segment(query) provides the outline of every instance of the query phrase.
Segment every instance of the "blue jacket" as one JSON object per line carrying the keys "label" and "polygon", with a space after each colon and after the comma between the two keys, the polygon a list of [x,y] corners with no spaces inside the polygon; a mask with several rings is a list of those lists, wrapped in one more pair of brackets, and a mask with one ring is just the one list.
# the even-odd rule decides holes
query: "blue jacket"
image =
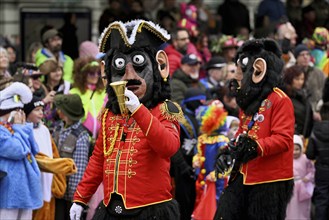
{"label": "blue jacket", "polygon": [[16,124],[11,126],[14,132],[12,135],[9,130],[2,125],[0,125],[0,170],[4,171],[8,174],[0,180],[0,208],[39,209],[43,204],[40,171],[34,156],[39,150],[33,135],[33,127],[31,123],[28,123],[24,125]]}

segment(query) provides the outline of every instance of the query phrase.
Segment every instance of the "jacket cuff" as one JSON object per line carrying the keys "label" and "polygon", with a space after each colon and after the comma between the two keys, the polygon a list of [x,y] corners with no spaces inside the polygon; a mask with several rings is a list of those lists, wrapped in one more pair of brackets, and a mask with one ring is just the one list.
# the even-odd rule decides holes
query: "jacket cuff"
{"label": "jacket cuff", "polygon": [[83,209],[87,209],[88,207],[89,206],[81,201],[74,200],[73,202],[83,207]]}

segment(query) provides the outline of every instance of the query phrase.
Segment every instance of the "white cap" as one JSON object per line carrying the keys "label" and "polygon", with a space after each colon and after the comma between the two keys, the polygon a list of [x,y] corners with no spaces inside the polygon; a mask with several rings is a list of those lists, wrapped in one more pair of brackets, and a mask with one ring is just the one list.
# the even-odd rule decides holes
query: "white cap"
{"label": "white cap", "polygon": [[25,104],[29,103],[32,99],[32,92],[28,86],[27,86],[23,83],[18,82],[14,82],[9,86],[1,91],[0,92],[0,109],[2,110],[6,110],[18,108],[23,108]]}
{"label": "white cap", "polygon": [[298,146],[302,147],[300,148],[303,149],[303,142],[300,136],[298,135],[294,135],[294,140],[293,138],[294,144],[300,145]]}

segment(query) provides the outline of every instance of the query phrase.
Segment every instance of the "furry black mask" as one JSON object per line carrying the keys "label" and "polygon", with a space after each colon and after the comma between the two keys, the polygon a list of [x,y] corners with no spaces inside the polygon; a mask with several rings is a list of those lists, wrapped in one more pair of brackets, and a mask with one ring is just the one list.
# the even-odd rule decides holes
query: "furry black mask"
{"label": "furry black mask", "polygon": [[[243,77],[240,88],[236,81],[232,81],[230,84],[230,91],[236,96],[237,102],[240,107],[245,113],[247,115],[252,115],[257,112],[262,102],[272,91],[274,87],[278,87],[281,83],[282,79],[282,72],[284,63],[281,59],[281,51],[278,45],[274,40],[268,39],[256,39],[247,41],[237,50],[236,60],[237,64],[241,69],[243,73]],[[252,77],[255,71],[254,63],[257,58],[262,58],[266,63],[267,68],[264,76],[261,81],[257,83],[253,82]]]}
{"label": "furry black mask", "polygon": [[[170,99],[170,87],[169,80],[165,81],[161,78],[160,72],[158,68],[158,64],[155,58],[156,56],[157,50],[151,47],[147,47],[143,48],[137,48],[143,51],[148,54],[151,60],[153,73],[153,80],[154,82],[150,91],[153,91],[152,94],[148,94],[139,101],[142,103],[148,108],[154,107],[161,102],[167,99]],[[120,114],[120,110],[115,93],[113,89],[110,85],[112,77],[111,76],[111,68],[113,56],[115,50],[111,48],[106,55],[105,60],[105,71],[108,83],[106,87],[106,91],[108,95],[108,101],[105,108],[109,108],[112,112],[116,114]],[[133,52],[136,48],[132,48],[128,51],[123,51],[124,53],[128,53]],[[139,82],[128,81],[128,85],[130,83],[137,83]]]}

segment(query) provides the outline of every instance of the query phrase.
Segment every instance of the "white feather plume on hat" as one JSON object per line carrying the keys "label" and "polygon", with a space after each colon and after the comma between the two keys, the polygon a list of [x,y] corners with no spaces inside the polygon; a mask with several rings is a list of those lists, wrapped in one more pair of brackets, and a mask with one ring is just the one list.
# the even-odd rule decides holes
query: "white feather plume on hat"
{"label": "white feather plume on hat", "polygon": [[32,92],[29,87],[22,83],[18,82],[14,82],[9,86],[1,91],[0,92],[0,110],[5,110],[19,108],[23,108],[25,104],[29,103],[32,99]]}
{"label": "white feather plume on hat", "polygon": [[124,45],[129,48],[133,46],[133,45],[139,47],[148,45],[157,48],[160,44],[165,42],[170,39],[170,34],[158,24],[148,21],[140,19],[124,22],[119,21],[115,21],[109,24],[108,28],[105,28],[99,39],[99,52],[105,53],[111,48],[116,48],[122,45]]}

